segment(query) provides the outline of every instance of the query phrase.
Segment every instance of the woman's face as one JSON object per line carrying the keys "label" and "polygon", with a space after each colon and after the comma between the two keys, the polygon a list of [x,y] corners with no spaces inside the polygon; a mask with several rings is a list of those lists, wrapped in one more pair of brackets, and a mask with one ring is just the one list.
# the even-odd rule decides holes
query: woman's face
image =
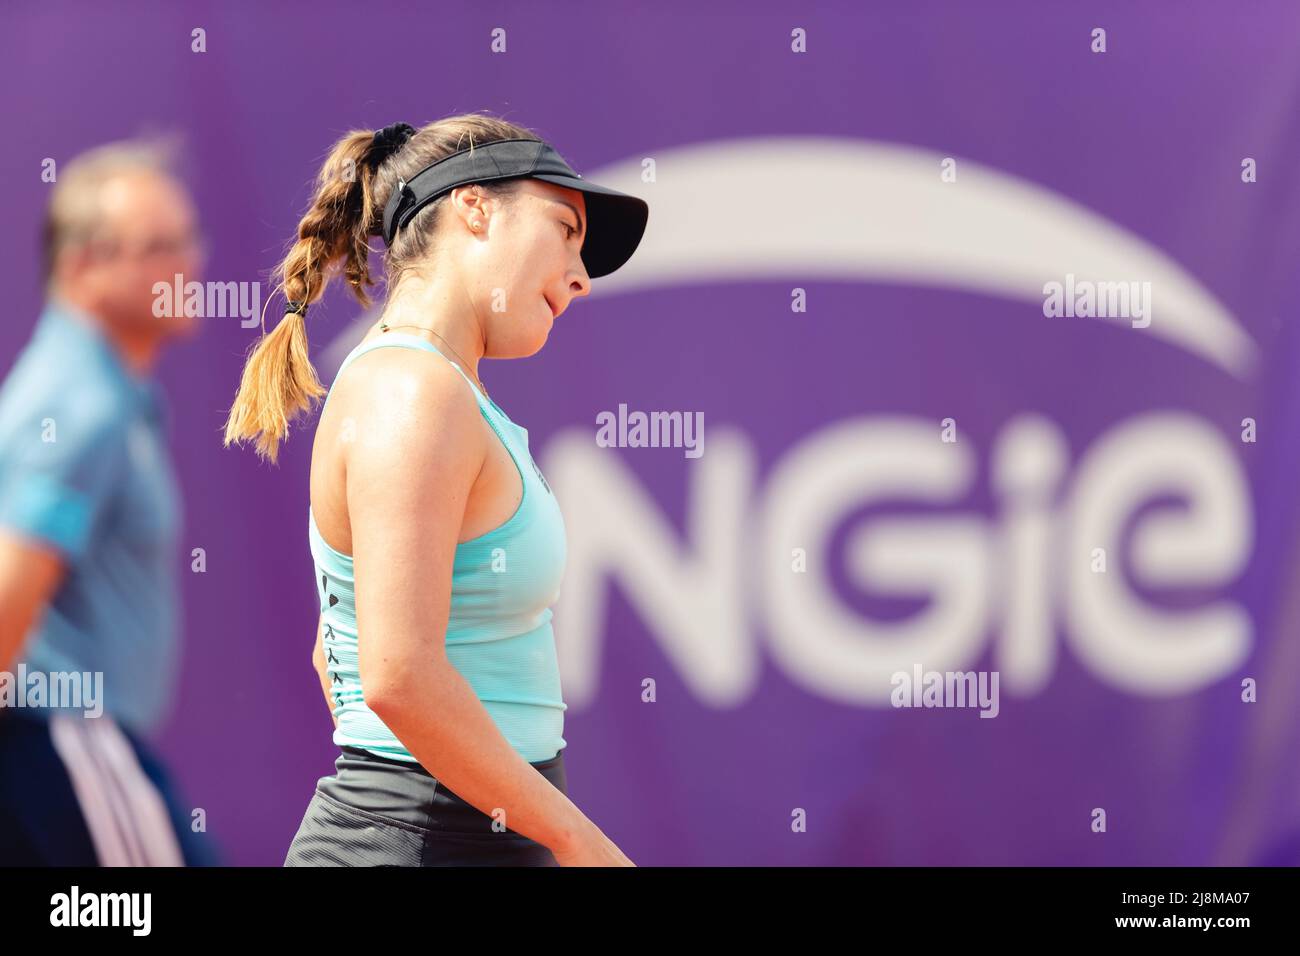
{"label": "woman's face", "polygon": [[[487,357],[523,357],[536,353],[545,343],[556,317],[565,311],[574,298],[590,294],[590,280],[580,255],[587,230],[585,199],[583,192],[532,179],[523,179],[513,203],[487,202],[465,213],[463,228],[468,229],[472,273],[483,277],[475,294],[485,325]],[[476,231],[471,228],[475,220],[482,223]]]}

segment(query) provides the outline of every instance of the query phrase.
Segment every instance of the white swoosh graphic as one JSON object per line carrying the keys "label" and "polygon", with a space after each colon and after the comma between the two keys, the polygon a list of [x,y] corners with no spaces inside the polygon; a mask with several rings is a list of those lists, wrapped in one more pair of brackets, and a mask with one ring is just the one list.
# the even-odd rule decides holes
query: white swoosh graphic
{"label": "white swoosh graphic", "polygon": [[[593,282],[593,294],[603,295],[696,282],[831,278],[927,285],[968,290],[1042,305],[1044,284],[1073,274],[1076,282],[1151,282],[1152,318],[1148,328],[1132,328],[1128,318],[1090,320],[1116,323],[1127,334],[1149,334],[1178,346],[1245,380],[1258,363],[1258,346],[1227,309],[1185,269],[1144,239],[1050,189],[958,156],[956,182],[941,182],[939,152],[895,144],[833,137],[762,137],[710,142],[654,152],[657,182],[642,183],[639,157],[596,170],[583,177],[646,198],[652,207],[646,234],[633,259],[618,272]],[[324,359],[336,367],[374,319],[370,314],[332,343]],[[1043,323],[1081,320],[1041,317]]]}

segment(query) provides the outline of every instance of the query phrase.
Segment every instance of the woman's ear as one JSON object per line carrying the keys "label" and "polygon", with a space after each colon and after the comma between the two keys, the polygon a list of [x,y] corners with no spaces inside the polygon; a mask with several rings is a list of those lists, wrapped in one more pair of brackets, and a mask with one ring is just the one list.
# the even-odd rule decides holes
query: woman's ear
{"label": "woman's ear", "polygon": [[[451,202],[457,216],[473,231],[481,232],[486,224],[486,219],[491,213],[492,199],[477,183],[453,189],[451,196]],[[476,229],[474,223],[480,223]]]}

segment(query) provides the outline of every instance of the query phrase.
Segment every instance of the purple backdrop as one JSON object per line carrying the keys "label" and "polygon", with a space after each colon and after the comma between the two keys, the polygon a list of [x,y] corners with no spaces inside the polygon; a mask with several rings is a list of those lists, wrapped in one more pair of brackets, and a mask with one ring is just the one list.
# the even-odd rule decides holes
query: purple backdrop
{"label": "purple backdrop", "polygon": [[[1300,416],[1294,384],[1300,149],[1300,10],[1281,3],[658,5],[652,11],[599,4],[8,4],[0,15],[0,101],[11,134],[0,157],[8,225],[0,248],[12,291],[0,356],[7,368],[40,308],[36,234],[49,187],[40,180],[41,160],[152,129],[184,132],[193,186],[214,251],[205,278],[260,281],[284,249],[326,149],[342,131],[485,109],[538,130],[581,172],[645,196],[652,206],[643,251],[559,320],[544,351],[527,360],[483,365],[484,379],[514,417],[565,507],[573,550],[556,622],[569,704],[566,727],[571,796],[638,864],[1201,864],[1299,861],[1297,525],[1292,490]],[[201,546],[206,574],[185,574],[185,669],[173,717],[159,741],[230,863],[279,865],[315,783],[333,768],[330,724],[309,659],[316,619],[306,527],[310,424],[291,438],[278,470],[221,447],[220,428],[255,332],[234,318],[208,319],[202,335],[169,353],[159,371],[175,406],[174,449],[186,496],[185,551]],[[910,657],[928,669],[1001,670],[1002,698],[996,720],[969,711],[892,709],[878,676],[912,648],[943,648]],[[1042,285],[1068,273],[1154,281],[1153,325],[1043,316]],[[689,459],[679,448],[597,448],[595,416],[629,409],[703,412],[705,454]],[[1054,435],[1065,453],[1059,478],[1043,496],[1047,546],[1021,563],[1008,547],[1029,498],[998,483],[1050,460]],[[359,314],[336,288],[308,323],[326,381]],[[1087,507],[1117,509],[1124,527],[1113,537],[1104,595],[1077,562],[1090,562]],[[1185,654],[1154,615],[1223,613],[1193,636]],[[1203,523],[1159,480],[1203,482]],[[1194,672],[1192,640],[1224,641],[1219,661]],[[879,566],[868,543],[913,520]],[[956,444],[940,443],[940,421],[956,420]],[[1241,680],[1258,681],[1258,703],[1243,703]],[[1243,418],[1257,420],[1257,442],[1240,440]],[[791,570],[792,548],[806,548],[807,571]],[[206,53],[191,52],[191,30],[206,31]],[[1242,160],[1257,162],[1258,182],[1242,182]],[[1093,808],[1105,808],[1108,830],[1092,832]],[[1106,29],[1106,53],[1092,52],[1094,27]],[[1012,636],[1008,608],[1030,609]],[[807,311],[791,310],[793,290],[805,290]],[[492,52],[493,30],[505,30],[506,52]],[[956,181],[944,182],[944,158],[955,158]],[[655,680],[655,702],[643,701],[643,681]]]}

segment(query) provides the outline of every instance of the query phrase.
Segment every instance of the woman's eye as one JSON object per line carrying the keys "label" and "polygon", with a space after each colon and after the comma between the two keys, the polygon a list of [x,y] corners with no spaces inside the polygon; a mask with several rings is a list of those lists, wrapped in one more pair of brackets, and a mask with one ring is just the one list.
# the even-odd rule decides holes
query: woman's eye
{"label": "woman's eye", "polygon": [[568,231],[568,238],[572,238],[577,235],[577,229],[569,224],[565,223],[565,227]]}

